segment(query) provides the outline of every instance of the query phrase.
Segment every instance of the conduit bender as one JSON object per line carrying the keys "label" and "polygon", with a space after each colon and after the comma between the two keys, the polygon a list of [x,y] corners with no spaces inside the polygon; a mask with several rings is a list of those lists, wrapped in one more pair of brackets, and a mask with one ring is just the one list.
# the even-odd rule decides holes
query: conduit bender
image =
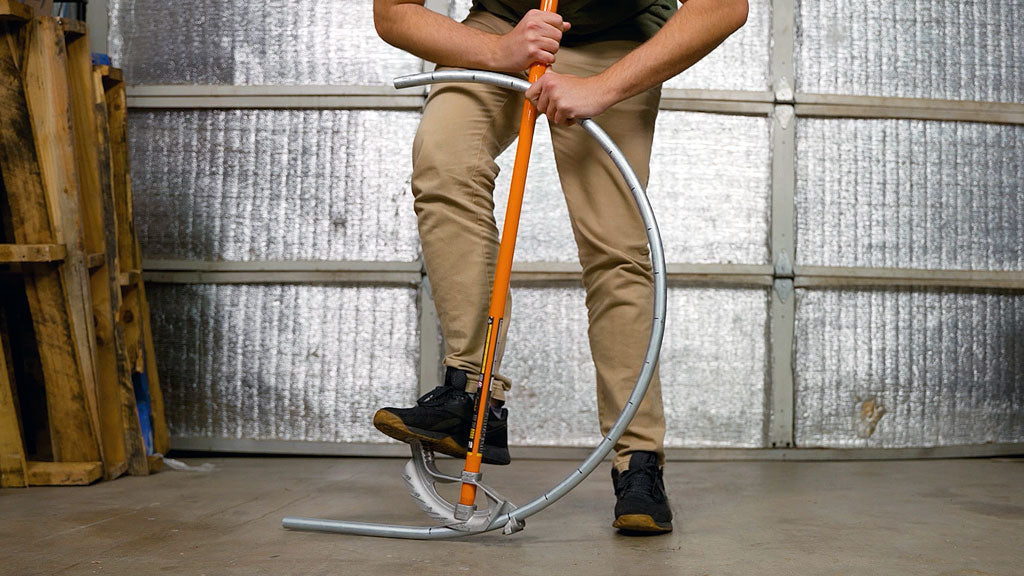
{"label": "conduit bender", "polygon": [[[577,123],[594,138],[611,158],[630,189],[646,229],[654,279],[654,302],[651,332],[643,364],[629,399],[612,427],[586,459],[553,488],[521,507],[517,507],[481,481],[482,474],[468,470],[470,457],[481,450],[475,439],[482,437],[479,417],[475,427],[473,445],[467,458],[467,468],[460,477],[443,474],[435,465],[433,452],[422,448],[419,442],[411,442],[412,459],[405,466],[403,476],[412,496],[426,513],[440,525],[429,527],[422,527],[321,519],[289,517],[283,518],[283,526],[288,529],[423,540],[453,538],[502,529],[506,535],[524,529],[526,519],[554,503],[582,482],[608,455],[637,411],[655,371],[663,339],[667,301],[666,269],[663,246],[654,214],[642,184],[622,153],[608,135],[591,119],[577,119]],[[532,82],[517,77],[486,71],[462,70],[445,70],[396,78],[394,85],[399,89],[448,82],[462,82],[486,84],[524,93]],[[436,492],[436,483],[462,483],[460,503],[452,504]],[[510,197],[502,243],[509,232],[509,213],[513,212],[517,224],[521,202],[521,190],[517,207]],[[477,489],[485,493],[489,507],[478,511],[467,494],[474,496]],[[486,387],[479,398],[478,411],[486,411],[489,394]],[[485,369],[486,384],[489,388],[491,369]],[[486,357],[493,356],[492,352],[485,352],[485,365],[492,366]],[[532,140],[532,123],[535,118],[535,109],[528,136]],[[515,230],[513,226],[511,243],[514,247]],[[492,321],[495,299],[492,291]],[[527,101],[523,108],[534,108]],[[514,173],[513,178],[513,196],[516,178]],[[521,177],[525,181],[525,166]],[[512,254],[508,254],[509,268]],[[520,159],[517,149],[517,166]]]}

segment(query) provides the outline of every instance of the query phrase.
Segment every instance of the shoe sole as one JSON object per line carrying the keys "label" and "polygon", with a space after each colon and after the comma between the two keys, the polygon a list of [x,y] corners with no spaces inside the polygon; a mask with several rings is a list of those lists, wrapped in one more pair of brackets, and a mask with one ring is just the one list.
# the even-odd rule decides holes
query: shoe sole
{"label": "shoe sole", "polygon": [[613,527],[626,532],[652,534],[672,532],[672,526],[670,522],[656,522],[650,515],[642,514],[625,514],[617,517],[613,524]]}
{"label": "shoe sole", "polygon": [[[388,436],[405,443],[415,440],[419,441],[425,448],[457,458],[465,458],[468,451],[466,447],[456,441],[449,435],[408,426],[397,416],[384,410],[378,410],[374,417],[373,422],[376,429]],[[494,465],[508,465],[511,461],[507,449],[484,446],[483,463]]]}

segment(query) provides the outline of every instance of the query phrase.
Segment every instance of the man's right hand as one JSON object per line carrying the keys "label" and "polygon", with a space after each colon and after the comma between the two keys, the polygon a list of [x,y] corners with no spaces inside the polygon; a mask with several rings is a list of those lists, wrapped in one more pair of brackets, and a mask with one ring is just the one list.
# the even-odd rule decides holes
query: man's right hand
{"label": "man's right hand", "polygon": [[517,73],[527,69],[534,63],[553,64],[564,31],[569,31],[571,24],[563,21],[560,14],[533,9],[526,14],[513,30],[499,37],[494,47],[494,67],[497,71]]}

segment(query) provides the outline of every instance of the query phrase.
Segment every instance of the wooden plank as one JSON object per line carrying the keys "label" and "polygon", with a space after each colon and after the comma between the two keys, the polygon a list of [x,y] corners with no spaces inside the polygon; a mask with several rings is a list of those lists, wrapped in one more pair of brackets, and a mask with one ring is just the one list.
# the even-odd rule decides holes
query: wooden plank
{"label": "wooden plank", "polygon": [[[150,325],[150,313],[140,272],[142,260],[134,225],[132,196],[126,131],[124,122],[126,107],[124,84],[119,84],[108,91],[108,108],[111,130],[112,171],[114,175],[115,200],[120,202],[117,208],[118,220],[119,253],[122,274],[127,273],[134,290],[128,289],[132,297],[125,302],[126,308],[122,315],[128,318],[134,318],[136,326],[126,330],[126,343],[130,354],[136,345],[145,361],[150,399],[155,451],[165,455],[170,448],[162,393],[159,381],[155,352]],[[115,132],[115,117],[120,125]],[[119,186],[123,186],[120,194],[115,193]]]}
{"label": "wooden plank", "polygon": [[106,266],[107,262],[107,255],[103,252],[98,252],[96,253],[87,253],[86,258],[87,266],[90,271]]}
{"label": "wooden plank", "polygon": [[103,253],[106,249],[101,199],[103,187],[110,184],[102,180],[109,177],[109,160],[105,157],[101,158],[101,151],[97,144],[97,111],[94,102],[93,77],[90,52],[88,43],[89,39],[86,35],[66,41],[67,85],[69,89],[75,166],[79,183],[80,220],[82,225],[85,248],[88,254]]}
{"label": "wooden plank", "polygon": [[13,20],[24,21],[33,18],[33,10],[24,4],[15,0],[0,0],[0,20]]}
{"label": "wooden plank", "polygon": [[59,262],[65,259],[67,251],[65,246],[57,244],[0,244],[0,263],[52,262]]}
{"label": "wooden plank", "polygon": [[87,307],[88,279],[78,226],[77,204],[78,186],[74,167],[63,38],[52,18],[36,18],[25,25],[24,83],[9,42],[0,41],[0,161],[11,208],[16,243],[67,245],[67,256],[59,268],[27,264],[26,290],[43,368],[54,458],[60,461],[100,461],[101,455],[97,434],[98,422],[95,400],[95,375],[92,360],[92,314]]}
{"label": "wooden plank", "polygon": [[[151,471],[151,467],[148,457],[139,419],[132,380],[132,374],[135,368],[136,359],[132,354],[137,354],[140,350],[140,338],[139,331],[135,330],[133,347],[131,353],[128,349],[129,335],[129,328],[120,321],[116,327],[122,343],[118,350],[119,376],[119,382],[121,391],[119,407],[121,416],[122,428],[121,432],[125,448],[127,472],[132,475],[148,475]],[[137,358],[140,363],[142,358]],[[136,328],[139,323],[135,322]]]}
{"label": "wooden plank", "polygon": [[[80,363],[82,393],[70,398],[47,383],[47,401],[51,430],[60,427],[66,428],[62,433],[53,435],[54,443],[77,436],[86,438],[70,442],[88,442],[97,446],[100,451],[98,460],[102,460],[102,446],[99,442],[98,386],[96,373],[95,320],[91,300],[90,277],[85,262],[85,243],[80,205],[80,181],[76,159],[73,127],[74,119],[70,96],[67,54],[64,36],[58,20],[51,18],[37,18],[28,23],[24,62],[25,94],[36,140],[37,156],[50,211],[56,241],[68,245],[68,257],[65,261],[65,292]],[[66,412],[81,410],[84,405],[90,421],[90,427],[74,426],[62,417]],[[79,461],[94,460],[66,454],[55,446],[53,458],[57,461]]]}
{"label": "wooden plank", "polygon": [[[146,460],[146,449],[142,438],[131,375],[131,364],[127,355],[124,328],[118,320],[122,302],[118,256],[117,221],[113,182],[111,177],[112,167],[109,124],[106,94],[102,72],[97,66],[92,68],[92,99],[96,121],[96,145],[99,152],[101,202],[105,248],[107,259],[107,284],[110,295],[111,309],[111,321],[117,380],[115,386],[101,387],[102,399],[106,404],[110,430],[105,430],[106,434],[118,434],[119,442],[125,460],[124,467],[134,475],[149,472],[150,467]],[[115,420],[117,431],[113,430]]]}
{"label": "wooden plank", "polygon": [[158,374],[155,349],[150,324],[150,312],[143,282],[139,280],[138,289],[142,318],[140,322],[145,350],[145,359],[151,406],[152,420],[154,439],[154,450],[161,454],[166,454],[169,450],[169,437],[166,422],[164,404]]}
{"label": "wooden plank", "polygon": [[109,132],[111,179],[116,219],[116,234],[118,245],[118,260],[121,273],[141,268],[141,257],[138,252],[134,225],[133,208],[130,195],[130,177],[126,125],[126,117],[127,109],[124,83],[116,83],[111,85],[105,85],[105,94]]}
{"label": "wooden plank", "polygon": [[119,343],[115,322],[114,311],[120,300],[120,288],[117,281],[116,246],[112,200],[107,200],[110,196],[110,164],[106,130],[106,103],[99,75],[94,75],[88,33],[71,25],[82,22],[61,20],[66,36],[68,82],[70,93],[75,158],[80,187],[80,209],[85,248],[89,254],[91,313],[95,321],[95,344],[97,379],[97,399],[101,445],[103,449],[104,477],[112,480],[127,467],[121,408],[122,390],[117,347]]}
{"label": "wooden plank", "polygon": [[88,485],[99,479],[103,473],[103,463],[98,461],[74,462],[37,462],[32,461],[27,462],[28,480],[29,485],[36,486],[75,485]]}
{"label": "wooden plank", "polygon": [[120,359],[122,372],[128,376],[129,400],[122,403],[122,417],[126,425],[125,432],[129,468],[128,472],[132,475],[148,475],[150,470],[131,379],[132,374],[143,370],[142,352],[144,344],[139,316],[139,292],[134,286],[129,290],[125,290],[118,318],[118,326],[122,333],[124,345],[124,354]]}
{"label": "wooden plank", "polygon": [[124,83],[124,78],[123,73],[121,69],[108,66],[104,66],[105,70],[103,72],[105,86],[112,83]]}
{"label": "wooden plank", "polygon": [[161,455],[153,454],[148,457],[148,462],[150,473],[154,473],[162,469],[163,465],[163,458]]}
{"label": "wooden plank", "polygon": [[54,1],[52,0],[19,0],[31,9],[34,16],[49,16],[52,12]]}
{"label": "wooden plank", "polygon": [[123,73],[121,69],[106,65],[96,65],[95,68],[101,75],[103,79],[103,86],[105,90],[108,90],[116,85],[116,84],[125,82],[124,81]]}
{"label": "wooden plank", "polygon": [[101,73],[105,71],[104,94],[107,115],[111,189],[115,220],[114,235],[117,243],[118,283],[123,290],[117,316],[117,326],[123,339],[123,354],[120,360],[121,372],[128,376],[126,397],[121,406],[125,430],[125,439],[130,475],[148,475],[150,470],[140,424],[131,378],[133,372],[142,370],[142,351],[144,344],[141,325],[140,299],[136,286],[141,284],[139,270],[141,259],[135,233],[130,187],[130,178],[126,126],[127,111],[125,86],[117,69],[101,69]]}
{"label": "wooden plank", "polygon": [[24,448],[19,421],[18,408],[13,387],[14,383],[10,376],[6,356],[5,345],[0,345],[0,487],[27,487],[27,478]]}
{"label": "wooden plank", "polygon": [[64,33],[68,38],[68,40],[77,39],[87,35],[88,29],[85,22],[78,20],[63,18],[58,18],[58,23]]}

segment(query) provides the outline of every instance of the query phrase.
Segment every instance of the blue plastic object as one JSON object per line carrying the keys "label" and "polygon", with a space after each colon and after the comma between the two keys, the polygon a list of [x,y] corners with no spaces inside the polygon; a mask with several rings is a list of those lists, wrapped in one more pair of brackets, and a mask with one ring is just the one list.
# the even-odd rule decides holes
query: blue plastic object
{"label": "blue plastic object", "polygon": [[[136,400],[141,432],[147,454],[154,454],[154,436],[153,431],[151,401],[149,392],[148,377],[147,373],[145,369],[141,372],[133,372],[132,377],[133,388]],[[143,351],[143,366],[145,366],[145,354]]]}

